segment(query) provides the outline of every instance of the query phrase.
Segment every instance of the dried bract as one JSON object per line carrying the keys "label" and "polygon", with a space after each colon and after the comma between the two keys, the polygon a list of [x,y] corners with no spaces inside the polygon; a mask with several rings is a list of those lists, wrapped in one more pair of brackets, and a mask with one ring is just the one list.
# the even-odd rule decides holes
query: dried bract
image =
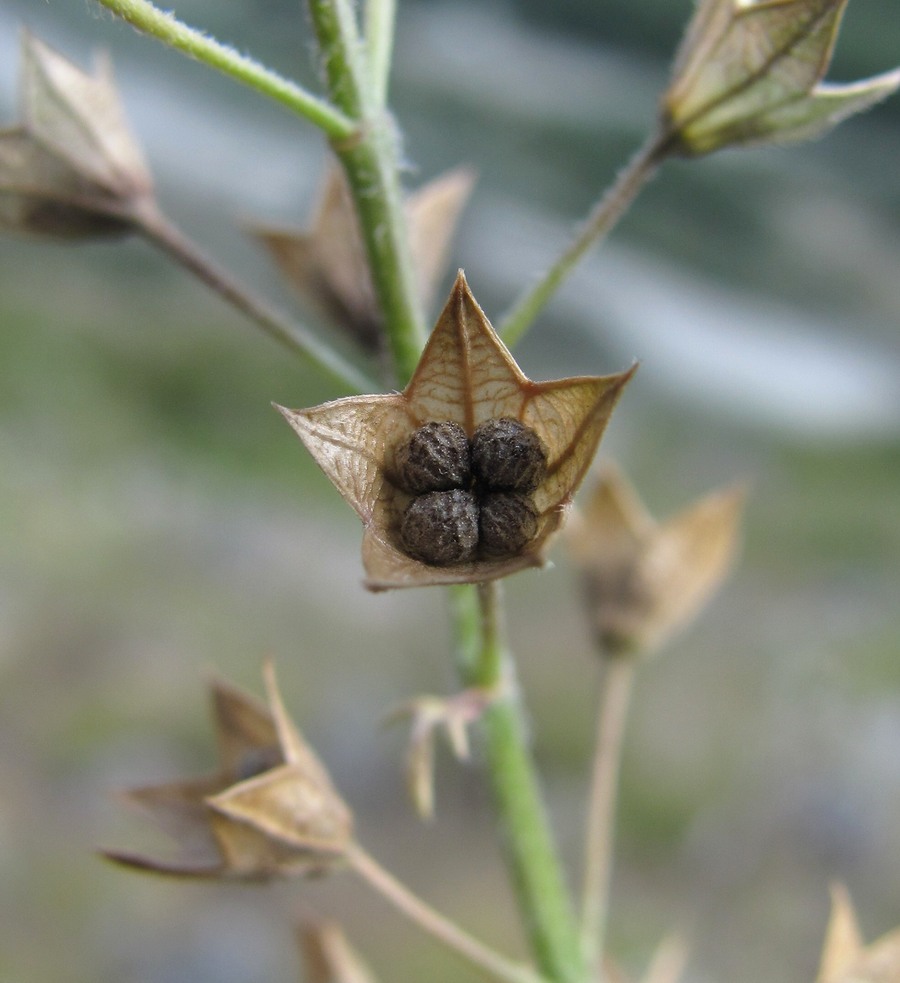
{"label": "dried bract", "polygon": [[[409,384],[402,393],[346,398],[304,410],[279,408],[321,467],[364,522],[363,560],[370,589],[486,581],[543,563],[549,538],[561,527],[574,494],[591,461],[616,402],[634,370],[606,377],[580,377],[541,383],[532,382],[524,376],[480,309],[460,273]],[[483,423],[508,419],[533,434],[546,457],[545,473],[528,498],[536,517],[532,536],[521,546],[495,557],[479,549],[454,561],[429,560],[405,542],[401,530],[404,515],[414,497],[399,473],[397,457],[402,461],[411,436],[427,423],[457,424],[470,440]],[[474,494],[477,503],[487,490],[476,483],[457,490]]]}
{"label": "dried bract", "polygon": [[434,811],[434,761],[436,732],[442,731],[456,760],[467,760],[469,756],[468,726],[480,717],[493,700],[493,695],[489,690],[474,688],[462,691],[450,697],[422,696],[394,710],[389,716],[388,721],[410,718],[411,722],[406,771],[410,796],[420,818],[431,818]]}
{"label": "dried bract", "polygon": [[726,576],[736,553],[738,526],[744,495],[742,488],[732,488],[710,494],[662,524],[654,522],[622,475],[608,467],[595,488],[586,508],[569,527],[566,546],[581,574],[586,604],[599,647],[610,656],[637,654],[655,649],[694,616]]}
{"label": "dried bract", "polygon": [[209,777],[129,790],[125,799],[146,811],[180,846],[180,856],[170,861],[119,851],[104,851],[107,857],[125,865],[151,871],[182,876],[254,879],[323,872],[340,860],[352,837],[352,818],[323,767],[289,719],[281,701],[271,667],[266,668],[268,707],[220,682],[212,686],[221,768]]}
{"label": "dried bract", "polygon": [[[288,282],[302,298],[314,306],[368,350],[378,350],[382,340],[382,320],[368,268],[360,228],[342,170],[333,162],[319,197],[318,209],[307,232],[256,225],[251,231],[268,252]],[[460,168],[437,178],[409,196],[405,204],[410,233],[412,257],[421,296],[426,305],[431,303],[440,278],[444,273],[450,244],[458,219],[474,185],[474,177],[468,169]]]}
{"label": "dried bract", "polygon": [[131,229],[137,215],[152,202],[152,182],[138,148],[127,127],[107,59],[100,61],[93,75],[83,71],[26,32],[23,36],[20,94],[20,125],[0,132],[0,229],[66,238],[91,237],[125,233]]}
{"label": "dried bract", "polygon": [[851,84],[829,84],[822,81],[831,60],[833,48],[847,0],[700,0],[675,62],[672,81],[662,101],[662,129],[674,152],[687,156],[702,155],[730,145],[796,141],[817,136],[852,114],[865,110],[900,88],[900,69]]}

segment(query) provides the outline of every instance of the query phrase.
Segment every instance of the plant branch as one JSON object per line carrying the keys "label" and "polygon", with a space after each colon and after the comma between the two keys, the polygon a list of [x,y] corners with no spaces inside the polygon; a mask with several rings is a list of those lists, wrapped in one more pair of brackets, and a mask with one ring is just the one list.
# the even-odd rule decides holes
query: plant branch
{"label": "plant branch", "polygon": [[635,659],[626,657],[604,658],[604,680],[597,722],[596,741],[586,828],[581,937],[583,959],[588,967],[602,966],[608,915],[615,826],[615,812],[624,733],[636,669]]}
{"label": "plant branch", "polygon": [[[531,945],[541,971],[557,983],[573,983],[582,979],[582,967],[573,915],[531,757],[519,696],[516,690],[511,659],[504,643],[497,581],[454,592],[457,612],[458,667],[465,685],[488,689],[497,694],[482,716],[484,751],[510,873]],[[477,609],[473,594],[477,589]]]}
{"label": "plant branch", "polygon": [[592,210],[570,244],[551,267],[541,277],[515,304],[502,320],[498,334],[511,349],[524,335],[542,309],[592,246],[610,231],[632,203],[641,189],[653,177],[670,149],[666,138],[654,134],[620,172],[612,185]]}
{"label": "plant branch", "polygon": [[295,323],[285,314],[254,293],[211,259],[176,227],[152,204],[138,208],[135,218],[138,228],[146,238],[164,251],[228,303],[246,316],[266,334],[338,383],[343,390],[349,387],[359,393],[373,391],[375,385],[366,376],[332,349],[318,341],[310,332]]}
{"label": "plant branch", "polygon": [[172,14],[158,8],[148,0],[98,0],[96,1],[139,30],[152,36],[267,96],[316,125],[333,140],[349,139],[356,128],[355,122],[325,101],[246,56],[177,20]]}
{"label": "plant branch", "polygon": [[330,95],[338,109],[359,123],[357,133],[349,140],[332,140],[332,147],[343,166],[359,219],[373,283],[382,313],[397,381],[404,385],[414,370],[424,343],[425,329],[418,290],[414,276],[399,177],[400,158],[394,127],[384,108],[373,100],[369,67],[352,10],[346,0],[309,0],[309,6],[319,45]]}
{"label": "plant branch", "polygon": [[392,57],[396,11],[396,0],[367,0],[365,8],[365,38],[367,49],[372,103],[375,107],[382,108],[387,104],[387,94]]}
{"label": "plant branch", "polygon": [[511,961],[485,945],[431,907],[404,885],[357,844],[353,844],[345,855],[352,869],[377,892],[424,931],[488,974],[507,983],[544,983],[543,978],[527,966]]}

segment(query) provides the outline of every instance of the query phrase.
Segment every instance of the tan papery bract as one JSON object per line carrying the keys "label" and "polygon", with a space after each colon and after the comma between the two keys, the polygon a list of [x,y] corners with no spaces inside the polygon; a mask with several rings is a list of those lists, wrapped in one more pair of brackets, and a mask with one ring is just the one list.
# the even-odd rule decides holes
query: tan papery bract
{"label": "tan papery bract", "polygon": [[[292,288],[367,349],[378,349],[382,339],[382,320],[368,268],[362,236],[346,181],[338,165],[332,161],[318,200],[317,210],[308,230],[302,231],[265,226],[253,226],[250,231],[266,249]],[[459,168],[441,176],[409,195],[405,203],[413,263],[420,295],[426,307],[430,305],[445,268],[450,245],[459,217],[474,185],[474,175],[469,169]]]}
{"label": "tan papery bract", "polygon": [[568,530],[567,547],[581,573],[588,611],[597,640],[608,654],[642,653],[656,648],[693,618],[726,576],[736,553],[739,520],[744,498],[743,488],[735,487],[712,493],[661,524],[652,518],[620,472],[607,465],[584,509],[576,515]]}
{"label": "tan papery bract", "polygon": [[178,845],[179,853],[173,860],[161,859],[123,851],[104,851],[107,857],[123,864],[160,873],[194,877],[221,877],[253,879],[323,872],[340,860],[352,837],[352,817],[325,770],[285,712],[271,665],[264,669],[269,706],[219,681],[211,685],[221,769],[207,777],[138,788],[124,793],[126,801],[140,807]]}

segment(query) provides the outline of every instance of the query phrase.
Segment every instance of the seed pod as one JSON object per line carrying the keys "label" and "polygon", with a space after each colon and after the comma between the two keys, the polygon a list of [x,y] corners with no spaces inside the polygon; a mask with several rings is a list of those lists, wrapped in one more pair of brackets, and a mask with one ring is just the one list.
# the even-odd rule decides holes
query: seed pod
{"label": "seed pod", "polygon": [[464,562],[473,558],[478,544],[478,506],[473,493],[459,489],[426,493],[412,500],[404,512],[400,524],[400,536],[403,548],[407,554],[429,565],[442,566]]}
{"label": "seed pod", "polygon": [[415,430],[405,442],[395,451],[395,462],[399,479],[403,489],[413,494],[461,488],[468,482],[470,475],[470,455],[467,435],[459,424],[449,421],[427,423]]}
{"label": "seed pod", "polygon": [[485,495],[480,502],[479,529],[479,546],[481,555],[495,557],[512,556],[520,553],[537,534],[538,514],[529,496],[515,492],[498,492]]}
{"label": "seed pod", "polygon": [[546,475],[547,453],[542,441],[534,431],[512,418],[500,418],[485,422],[475,429],[471,443],[472,472],[481,486],[490,491],[513,491],[527,493],[536,489]]}

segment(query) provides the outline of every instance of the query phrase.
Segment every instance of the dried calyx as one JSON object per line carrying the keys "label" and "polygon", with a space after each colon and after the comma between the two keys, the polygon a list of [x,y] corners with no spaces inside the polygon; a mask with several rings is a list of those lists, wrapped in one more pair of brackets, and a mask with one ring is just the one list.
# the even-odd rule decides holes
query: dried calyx
{"label": "dried calyx", "polygon": [[395,452],[396,485],[413,496],[400,519],[399,535],[402,548],[408,555],[429,565],[442,566],[469,561],[479,556],[496,558],[515,555],[531,542],[538,532],[538,513],[531,496],[546,475],[547,451],[537,434],[517,420],[508,417],[486,421],[476,428],[470,440],[461,425],[450,421],[432,421],[416,429]]}

